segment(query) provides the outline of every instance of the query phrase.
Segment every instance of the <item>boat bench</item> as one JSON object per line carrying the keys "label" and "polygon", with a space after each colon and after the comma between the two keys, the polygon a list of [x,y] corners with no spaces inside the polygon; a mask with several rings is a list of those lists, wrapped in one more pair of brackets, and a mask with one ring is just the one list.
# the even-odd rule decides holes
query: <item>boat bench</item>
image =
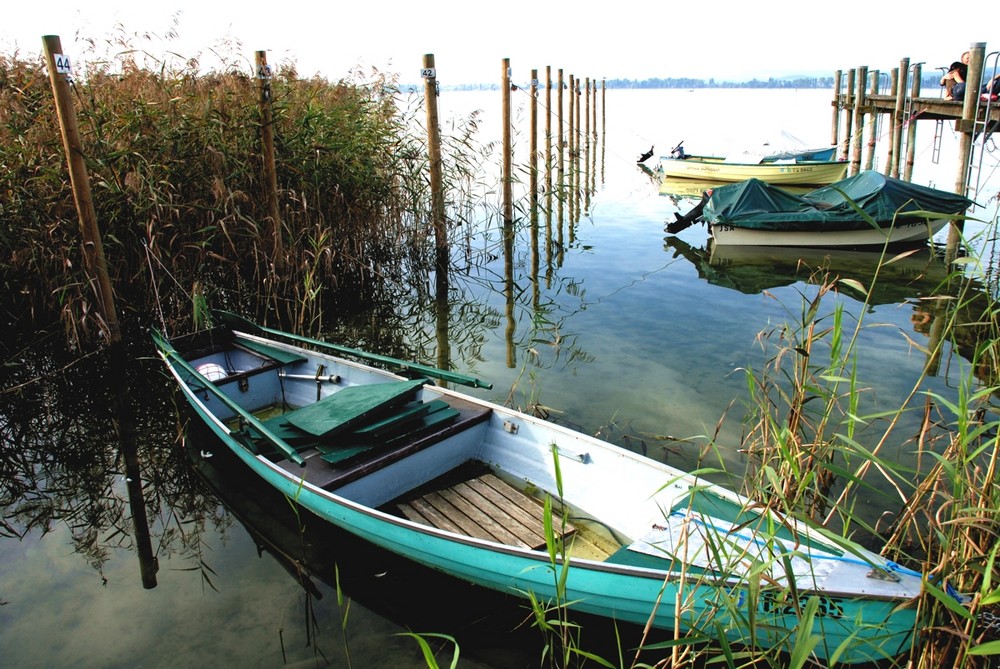
{"label": "boat bench", "polygon": [[[442,399],[423,403],[414,397],[427,380],[415,380],[351,386],[330,395],[315,403],[263,421],[263,426],[298,452],[331,465],[347,463],[366,453],[392,449],[453,423],[461,414]],[[264,435],[254,435],[251,430],[251,444],[255,452],[273,458],[285,457]]]}
{"label": "boat bench", "polygon": [[[346,431],[321,439],[304,439],[290,444],[306,459],[306,465],[302,467],[279,454],[272,457],[276,464],[308,482],[327,490],[332,490],[358,479],[489,419],[492,411],[487,407],[455,397],[445,397],[425,403],[411,401],[402,404]],[[264,422],[285,430],[290,426],[281,424],[282,415]]]}

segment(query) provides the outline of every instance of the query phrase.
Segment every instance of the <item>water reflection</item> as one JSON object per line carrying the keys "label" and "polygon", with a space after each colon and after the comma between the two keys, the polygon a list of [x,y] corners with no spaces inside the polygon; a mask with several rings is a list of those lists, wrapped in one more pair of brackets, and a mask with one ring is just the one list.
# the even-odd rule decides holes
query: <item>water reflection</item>
{"label": "water reflection", "polygon": [[695,247],[674,235],[664,237],[664,250],[676,257],[684,257],[695,267],[700,278],[711,284],[736,290],[745,294],[757,294],[769,289],[801,282],[815,283],[830,279],[838,280],[838,290],[860,301],[867,299],[869,305],[891,304],[936,294],[946,286],[949,274],[942,257],[930,248],[922,248],[887,254],[872,250],[743,246],[717,246],[709,240],[704,247]]}

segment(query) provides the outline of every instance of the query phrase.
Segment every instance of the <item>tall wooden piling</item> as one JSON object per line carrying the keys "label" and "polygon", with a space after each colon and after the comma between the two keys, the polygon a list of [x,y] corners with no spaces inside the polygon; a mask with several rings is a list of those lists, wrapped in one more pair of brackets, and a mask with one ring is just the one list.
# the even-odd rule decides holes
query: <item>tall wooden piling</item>
{"label": "tall wooden piling", "polygon": [[864,121],[866,101],[867,66],[862,66],[857,69],[855,104],[854,109],[854,126],[850,170],[853,175],[860,172],[864,134]]}
{"label": "tall wooden piling", "polygon": [[[959,167],[956,177],[955,192],[961,194],[967,193],[972,159],[976,117],[979,100],[979,89],[982,81],[985,56],[985,42],[975,42],[970,45],[970,60],[966,80],[966,89],[963,101],[962,117],[958,124],[959,132]],[[957,257],[958,247],[964,225],[962,221],[952,221],[949,232],[946,250],[946,260],[950,261]]]}
{"label": "tall wooden piling", "polygon": [[502,158],[503,166],[502,171],[503,207],[504,223],[513,223],[512,173],[511,101],[511,82],[510,59],[505,57],[502,62],[501,88],[502,94]]}
{"label": "tall wooden piling", "polygon": [[854,112],[853,108],[854,100],[855,70],[848,70],[845,99],[843,107],[844,109],[843,136],[838,153],[842,160],[847,160],[849,156],[853,123],[853,116]]}
{"label": "tall wooden piling", "polygon": [[895,93],[896,97],[892,128],[892,154],[893,158],[890,166],[889,177],[900,178],[900,165],[902,161],[901,153],[902,149],[903,126],[906,121],[904,117],[904,108],[906,99],[909,68],[909,58],[903,58],[900,63],[896,78]]}
{"label": "tall wooden piling", "polygon": [[842,71],[837,70],[834,75],[834,87],[833,85],[834,94],[832,114],[831,137],[831,146],[839,146],[839,117],[841,105]]}
{"label": "tall wooden piling", "polygon": [[43,36],[43,46],[63,142],[68,164],[69,175],[81,231],[83,264],[89,280],[96,283],[96,295],[100,313],[107,326],[109,340],[117,349],[122,339],[114,298],[90,186],[89,178],[70,88],[71,71],[69,58],[62,51],[60,36],[54,35]]}
{"label": "tall wooden piling", "polygon": [[450,254],[446,215],[443,176],[443,165],[438,105],[438,87],[434,54],[425,54],[422,63],[421,75],[425,84],[425,101],[430,185],[431,193],[431,220],[435,238],[435,308],[436,320],[437,364],[440,369],[450,369],[449,305],[449,262]]}
{"label": "tall wooden piling", "polygon": [[[874,169],[875,153],[877,142],[877,132],[879,116],[877,111],[873,111],[869,114],[868,123],[868,142],[865,169],[870,170]],[[880,74],[878,70],[873,70],[870,74],[870,95],[877,95],[879,91],[879,86]]]}
{"label": "tall wooden piling", "polygon": [[[911,181],[916,152],[916,138],[917,124],[915,119],[915,115],[911,111],[905,120],[907,127],[906,156],[903,171],[903,179],[907,181]],[[919,97],[920,93],[922,71],[922,67],[920,63],[916,63],[911,67],[912,77],[910,96],[911,100]]]}
{"label": "tall wooden piling", "polygon": [[271,85],[272,73],[266,57],[266,51],[258,50],[255,55],[258,92],[261,118],[261,133],[266,211],[266,215],[272,231],[272,261],[275,272],[280,275],[284,270],[284,255],[282,225],[279,209],[273,131],[272,92]]}

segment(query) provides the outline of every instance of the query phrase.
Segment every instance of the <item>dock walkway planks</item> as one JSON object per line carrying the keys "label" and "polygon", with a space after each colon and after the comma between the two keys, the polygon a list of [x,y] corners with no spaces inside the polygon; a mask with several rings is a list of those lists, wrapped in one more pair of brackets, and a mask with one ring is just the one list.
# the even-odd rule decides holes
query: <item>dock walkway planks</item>
{"label": "dock walkway planks", "polygon": [[[413,521],[463,535],[519,547],[538,549],[546,545],[543,517],[544,506],[490,473],[477,478],[457,484],[446,489],[432,492],[399,506],[404,516]],[[564,537],[575,532],[575,528],[567,523]],[[561,528],[558,519],[554,519],[556,529]]]}

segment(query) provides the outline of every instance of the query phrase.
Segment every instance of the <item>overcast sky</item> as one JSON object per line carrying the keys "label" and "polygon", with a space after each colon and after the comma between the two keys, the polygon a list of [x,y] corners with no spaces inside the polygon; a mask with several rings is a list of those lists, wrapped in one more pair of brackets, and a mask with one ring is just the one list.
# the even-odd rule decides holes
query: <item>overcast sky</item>
{"label": "overcast sky", "polygon": [[[269,50],[269,63],[294,62],[300,74],[339,79],[357,65],[398,72],[403,83],[418,81],[423,54],[434,53],[441,85],[498,81],[503,58],[510,58],[514,81],[525,81],[534,67],[543,75],[546,64],[582,77],[635,79],[681,77],[740,80],[799,74],[826,75],[864,65],[887,72],[906,57],[932,71],[957,59],[972,43],[986,40],[986,34],[962,35],[965,28],[991,33],[967,20],[952,20],[941,9],[920,13],[917,4],[880,0],[844,0],[821,3],[798,0],[727,0],[672,2],[668,0],[614,0],[604,3],[509,0],[504,3],[398,0],[311,1],[287,0],[265,4],[211,0],[167,0],[161,3],[128,3],[7,0],[0,23],[0,54],[18,50],[22,57],[40,52],[41,35],[60,35],[64,51],[77,63],[87,50],[75,37],[91,38],[103,44],[122,27],[126,33],[167,34],[176,23],[177,39],[151,50],[161,56],[168,48],[186,57],[201,55],[202,63],[210,63],[210,51],[224,40],[238,40],[250,64],[255,50]],[[976,14],[969,3],[962,5],[966,17]],[[1000,47],[1000,39],[986,50]]]}

